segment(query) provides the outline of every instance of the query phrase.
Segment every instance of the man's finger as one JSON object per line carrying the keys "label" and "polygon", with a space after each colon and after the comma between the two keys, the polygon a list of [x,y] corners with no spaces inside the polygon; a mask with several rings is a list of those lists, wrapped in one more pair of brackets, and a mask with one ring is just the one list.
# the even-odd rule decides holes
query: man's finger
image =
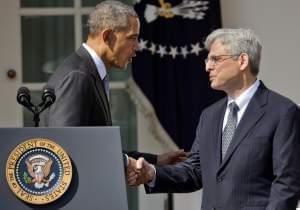
{"label": "man's finger", "polygon": [[138,175],[136,174],[132,174],[129,176],[127,176],[127,181],[128,185],[133,186],[134,186],[138,178]]}

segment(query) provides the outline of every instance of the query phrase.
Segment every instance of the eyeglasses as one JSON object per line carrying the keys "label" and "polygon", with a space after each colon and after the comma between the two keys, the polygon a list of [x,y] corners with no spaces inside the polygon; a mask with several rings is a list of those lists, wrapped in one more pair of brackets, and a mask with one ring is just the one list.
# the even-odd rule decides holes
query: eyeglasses
{"label": "eyeglasses", "polygon": [[[211,65],[216,65],[228,59],[230,59],[234,57],[240,56],[240,54],[235,54],[237,55],[225,55],[211,56],[206,58],[205,60],[205,64],[207,65],[209,61],[213,64]],[[225,56],[230,56],[226,58],[222,58]]]}

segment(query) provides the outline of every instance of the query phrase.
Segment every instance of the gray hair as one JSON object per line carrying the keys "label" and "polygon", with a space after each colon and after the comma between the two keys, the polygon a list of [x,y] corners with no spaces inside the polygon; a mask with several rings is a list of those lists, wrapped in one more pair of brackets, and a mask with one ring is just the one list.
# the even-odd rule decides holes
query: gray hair
{"label": "gray hair", "polygon": [[92,36],[98,33],[107,28],[114,30],[120,30],[127,27],[128,25],[128,18],[129,16],[138,17],[137,13],[135,11],[132,6],[127,5],[119,1],[111,0],[106,0],[96,5],[95,9],[90,13],[88,21],[89,32]]}
{"label": "gray hair", "polygon": [[246,53],[249,57],[251,70],[252,74],[256,76],[259,71],[259,66],[261,57],[261,53],[262,47],[260,43],[259,38],[255,35],[253,31],[249,29],[218,29],[209,34],[204,43],[206,50],[210,50],[212,44],[217,40],[221,42],[221,43],[230,54],[235,55],[239,55],[242,53]]}

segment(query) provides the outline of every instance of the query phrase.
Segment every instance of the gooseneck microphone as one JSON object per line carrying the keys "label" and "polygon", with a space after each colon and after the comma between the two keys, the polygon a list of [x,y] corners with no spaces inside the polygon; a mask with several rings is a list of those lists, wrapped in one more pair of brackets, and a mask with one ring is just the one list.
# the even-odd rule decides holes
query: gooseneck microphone
{"label": "gooseneck microphone", "polygon": [[43,89],[42,98],[42,102],[39,106],[41,107],[41,111],[39,112],[41,112],[49,107],[55,102],[56,98],[55,94],[54,89],[48,86],[45,86]]}
{"label": "gooseneck microphone", "polygon": [[55,94],[54,89],[48,86],[46,86],[43,88],[42,97],[42,101],[39,105],[35,105],[31,102],[31,98],[29,89],[26,87],[21,87],[18,89],[17,96],[17,102],[31,111],[34,115],[33,119],[35,123],[35,127],[38,127],[39,125],[40,118],[39,116],[41,112],[42,112],[49,107],[55,102],[56,98]]}
{"label": "gooseneck microphone", "polygon": [[31,102],[31,98],[29,89],[26,87],[21,87],[18,89],[17,96],[17,102],[22,105],[28,109],[32,112],[34,113],[34,106]]}

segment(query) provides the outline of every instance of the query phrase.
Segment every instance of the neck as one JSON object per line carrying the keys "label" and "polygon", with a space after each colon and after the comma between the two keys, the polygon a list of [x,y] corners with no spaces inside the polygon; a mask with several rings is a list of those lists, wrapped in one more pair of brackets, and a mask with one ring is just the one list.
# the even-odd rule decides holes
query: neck
{"label": "neck", "polygon": [[89,36],[86,42],[87,45],[96,52],[96,53],[103,62],[107,70],[108,69],[110,68],[110,66],[107,59],[106,58],[106,52],[104,46],[104,44],[96,37],[97,38]]}
{"label": "neck", "polygon": [[239,83],[238,81],[235,87],[234,87],[230,90],[226,91],[227,95],[232,98],[235,99],[241,95],[244,92],[256,81],[256,77],[252,76],[250,77],[244,76],[242,81],[241,79]]}

